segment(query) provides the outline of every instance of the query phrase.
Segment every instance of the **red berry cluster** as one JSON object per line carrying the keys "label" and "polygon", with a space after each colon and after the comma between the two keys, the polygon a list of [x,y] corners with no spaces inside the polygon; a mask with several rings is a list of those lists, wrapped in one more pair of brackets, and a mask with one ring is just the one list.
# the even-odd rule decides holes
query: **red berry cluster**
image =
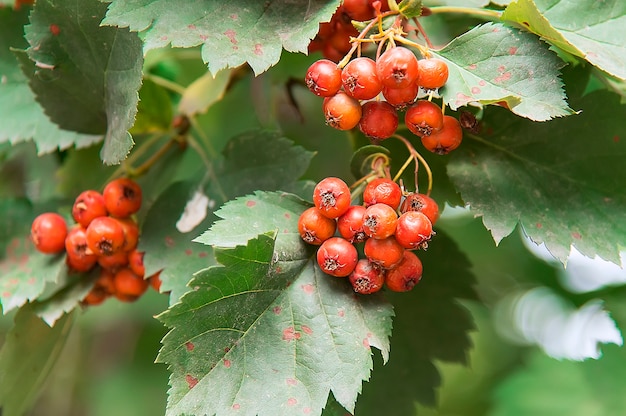
{"label": "red berry cluster", "polygon": [[100,274],[94,286],[82,302],[88,305],[99,304],[112,295],[123,301],[134,301],[145,292],[150,283],[158,292],[160,285],[159,272],[148,279],[144,279],[145,270],[143,262],[144,253],[137,250],[139,235],[139,228],[132,215],[140,209],[142,201],[142,190],[136,182],[126,178],[110,181],[101,193],[94,190],[86,190],[76,198],[72,208],[72,216],[76,223],[69,229],[65,220],[61,215],[51,212],[44,213],[35,218],[31,226],[31,238],[36,248],[41,252],[48,254],[66,253],[66,263],[70,270],[81,273],[89,272],[96,267],[100,267]]}
{"label": "red berry cluster", "polygon": [[390,10],[389,9],[387,0],[344,0],[342,4],[337,9],[329,22],[325,22],[320,24],[318,33],[309,46],[309,53],[321,51],[324,57],[336,62],[340,61],[343,57],[351,48],[350,38],[358,35],[359,33],[352,24],[351,21],[364,21],[372,19],[379,13]]}
{"label": "red berry cluster", "polygon": [[[405,195],[396,183],[386,178],[376,178],[367,184],[363,193],[363,205],[352,205],[350,188],[340,178],[330,177],[322,180],[315,187],[313,197],[314,206],[304,211],[299,218],[298,227],[302,239],[309,244],[318,245],[317,262],[323,272],[336,277],[348,277],[356,293],[367,294],[377,292],[385,285],[389,290],[401,292],[408,291],[422,278],[422,263],[413,251],[425,248],[434,234],[432,224],[438,219],[439,211],[437,203],[426,194],[412,193]],[[364,258],[360,259],[356,245],[363,243]],[[335,236],[337,230],[340,236]]]}

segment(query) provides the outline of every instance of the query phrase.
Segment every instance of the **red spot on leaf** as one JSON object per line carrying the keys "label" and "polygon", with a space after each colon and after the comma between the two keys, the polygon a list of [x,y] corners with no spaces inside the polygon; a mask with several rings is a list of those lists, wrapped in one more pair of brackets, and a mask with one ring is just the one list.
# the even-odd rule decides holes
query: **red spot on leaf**
{"label": "red spot on leaf", "polygon": [[230,368],[231,366],[231,361],[227,359],[224,359],[223,361],[224,365],[226,368]]}
{"label": "red spot on leaf", "polygon": [[289,385],[293,386],[297,385],[297,380],[296,380],[292,378],[288,378],[287,380],[286,378],[286,383]]}
{"label": "red spot on leaf", "polygon": [[282,308],[280,306],[276,306],[272,309],[274,314],[278,315],[282,312]]}
{"label": "red spot on leaf", "polygon": [[231,350],[230,349],[229,347],[225,347],[224,350],[225,353],[227,353]]}
{"label": "red spot on leaf", "polygon": [[517,47],[513,46],[511,48],[510,46],[508,53],[511,55],[515,55],[518,49]]}
{"label": "red spot on leaf", "polygon": [[190,341],[185,343],[185,348],[186,346],[187,351],[193,351],[195,347],[195,345],[191,342]]}
{"label": "red spot on leaf", "polygon": [[582,239],[582,235],[581,234],[577,232],[573,232],[572,235],[573,238],[578,240]]}
{"label": "red spot on leaf", "polygon": [[613,140],[616,144],[617,143],[620,141],[620,137],[618,135],[614,135],[616,136],[613,136]]}
{"label": "red spot on leaf", "polygon": [[494,27],[492,31],[493,32],[499,32],[500,29],[498,27]]}
{"label": "red spot on leaf", "polygon": [[8,283],[10,284],[8,285],[15,285],[20,281],[16,278],[11,278]]}
{"label": "red spot on leaf", "polygon": [[481,86],[485,86],[486,85],[486,81],[485,80],[481,80],[477,83]]}
{"label": "red spot on leaf", "polygon": [[54,24],[50,24],[49,29],[50,33],[54,36],[58,36],[60,33],[60,29],[58,25]]}
{"label": "red spot on leaf", "polygon": [[303,413],[306,414],[310,414],[312,410],[310,407],[306,407],[303,409]]}
{"label": "red spot on leaf", "polygon": [[257,202],[250,200],[246,202],[246,206],[249,207],[253,207],[257,204],[255,203]]}
{"label": "red spot on leaf", "polygon": [[30,277],[27,281],[27,283],[31,285],[34,284],[35,284],[36,280],[34,277]]}
{"label": "red spot on leaf", "polygon": [[594,58],[598,56],[595,52],[591,51],[589,51],[585,54],[588,56]]}
{"label": "red spot on leaf", "polygon": [[11,293],[7,291],[6,291],[2,293],[2,297],[3,297],[7,298],[11,296]]}
{"label": "red spot on leaf", "polygon": [[236,38],[236,33],[234,30],[230,29],[229,29],[223,33],[229,38],[230,42],[234,45],[237,45],[238,43],[237,39]]}
{"label": "red spot on leaf", "polygon": [[203,251],[199,253],[198,256],[200,258],[204,258],[208,256],[208,253]]}
{"label": "red spot on leaf", "polygon": [[465,94],[459,92],[458,94],[457,92],[457,97],[455,101],[455,104],[460,107],[465,105],[469,102],[472,101],[472,97],[469,96]]}
{"label": "red spot on leaf", "polygon": [[192,389],[198,383],[198,379],[188,374],[185,377],[187,384],[188,382],[189,389]]}
{"label": "red spot on leaf", "polygon": [[291,218],[291,214],[289,213],[285,213],[284,215],[286,219],[290,219]]}
{"label": "red spot on leaf", "polygon": [[498,72],[503,73],[506,69],[504,65],[500,65],[497,69]]}
{"label": "red spot on leaf", "polygon": [[309,294],[311,294],[315,292],[315,288],[314,285],[310,284],[304,284],[306,285],[301,285],[302,290],[306,293]]}
{"label": "red spot on leaf", "polygon": [[475,64],[470,64],[468,67],[468,69],[473,70],[477,68],[477,65]]}
{"label": "red spot on leaf", "polygon": [[302,325],[301,327],[302,331],[308,335],[312,335],[313,334],[313,330],[309,327],[305,325]]}
{"label": "red spot on leaf", "polygon": [[275,269],[276,274],[277,273],[281,273],[282,272],[282,268],[279,266],[278,265]]}
{"label": "red spot on leaf", "polygon": [[208,39],[208,35],[202,34],[199,35],[199,36],[202,41],[206,41]]}
{"label": "red spot on leaf", "polygon": [[497,83],[508,81],[511,77],[511,73],[510,72],[506,72],[496,77],[494,80]]}
{"label": "red spot on leaf", "polygon": [[292,397],[287,400],[287,405],[290,406],[295,406],[297,403],[297,399],[296,399]]}
{"label": "red spot on leaf", "polygon": [[238,20],[238,15],[236,14],[232,14],[228,17],[230,17],[230,19],[234,20]]}
{"label": "red spot on leaf", "polygon": [[175,244],[175,243],[174,239],[170,236],[166,236],[164,240],[165,241],[165,245],[170,248],[174,246]]}
{"label": "red spot on leaf", "polygon": [[345,310],[343,308],[339,308],[341,309],[338,309],[338,316],[340,317],[344,317],[345,315]]}
{"label": "red spot on leaf", "polygon": [[193,253],[194,252],[190,249],[186,249],[185,252],[185,253],[187,256],[191,256]]}
{"label": "red spot on leaf", "polygon": [[256,45],[255,43],[254,51],[253,51],[255,55],[259,56],[263,55],[262,45],[258,43]]}
{"label": "red spot on leaf", "polygon": [[536,228],[541,229],[543,227],[542,223],[538,223],[540,222],[536,223]]}
{"label": "red spot on leaf", "polygon": [[235,410],[239,410],[240,408],[240,404],[236,403],[234,404],[233,404],[232,408]]}
{"label": "red spot on leaf", "polygon": [[471,90],[472,94],[478,94],[482,91],[481,90],[480,88],[475,86],[476,87],[472,87]]}
{"label": "red spot on leaf", "polygon": [[366,349],[370,349],[370,345],[369,340],[368,338],[364,338],[362,342],[363,345]]}
{"label": "red spot on leaf", "polygon": [[187,29],[194,30],[196,29],[196,25],[193,24],[189,24],[188,27],[189,28]]}
{"label": "red spot on leaf", "polygon": [[296,340],[301,338],[301,333],[297,331],[296,331],[294,327],[289,327],[284,330],[283,331],[282,339],[288,341]]}
{"label": "red spot on leaf", "polygon": [[163,41],[167,41],[168,39],[168,37],[164,35],[159,38]]}

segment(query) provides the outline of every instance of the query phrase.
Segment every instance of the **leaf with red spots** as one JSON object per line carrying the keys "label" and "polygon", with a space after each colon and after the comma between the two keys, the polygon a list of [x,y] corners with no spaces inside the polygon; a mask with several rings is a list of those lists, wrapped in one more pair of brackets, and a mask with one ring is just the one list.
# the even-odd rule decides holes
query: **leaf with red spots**
{"label": "leaf with red spots", "polygon": [[574,55],[585,59],[602,70],[626,81],[626,2],[619,0],[614,0],[606,2],[599,2],[595,0],[578,0],[574,2],[546,0],[517,0],[510,3],[502,16],[503,20],[516,22],[545,39],[548,42]]}
{"label": "leaf with red spots", "polygon": [[450,44],[433,54],[447,62],[449,70],[449,77],[446,85],[439,90],[446,104],[455,109],[473,102],[484,104],[491,104],[503,101],[517,115],[537,121],[545,121],[553,118],[574,114],[573,110],[568,106],[559,76],[559,69],[564,65],[556,54],[548,49],[549,45],[545,44],[532,34],[500,24],[488,23],[477,27],[453,40]]}
{"label": "leaf with red spots", "polygon": [[20,415],[27,414],[46,378],[60,354],[70,333],[74,320],[71,314],[63,316],[55,327],[51,328],[33,313],[31,306],[25,306],[15,316],[15,325],[7,335],[0,351],[0,392],[0,406],[3,415]]}
{"label": "leaf with red spots", "polygon": [[565,263],[572,244],[585,255],[592,257],[596,255],[619,264],[619,247],[626,247],[626,166],[623,162],[626,157],[626,140],[614,140],[626,136],[624,117],[626,105],[622,104],[618,95],[605,91],[597,91],[573,102],[583,111],[579,115],[543,123],[535,123],[515,117],[503,109],[489,108],[483,120],[484,134],[466,139],[461,147],[452,155],[448,168],[449,176],[474,213],[481,217],[497,243],[512,232],[519,222],[527,235],[537,243],[544,242],[553,255]]}
{"label": "leaf with red spots", "polygon": [[226,67],[237,67],[247,62],[257,75],[278,62],[282,49],[293,52],[306,52],[309,42],[317,34],[319,22],[328,21],[338,5],[338,1],[316,0],[247,0],[234,2],[212,1],[197,3],[181,0],[169,1],[166,8],[161,1],[153,0],[139,0],[132,2],[117,0],[109,0],[111,4],[102,24],[128,28],[133,31],[142,32],[146,51],[170,45],[177,47],[190,47],[202,45],[202,56],[213,74]]}
{"label": "leaf with red spots", "polygon": [[106,164],[117,164],[125,158],[134,143],[128,131],[134,123],[142,74],[143,54],[141,42],[137,34],[124,29],[99,26],[106,10],[106,5],[96,0],[57,3],[47,0],[37,1],[30,15],[30,25],[25,27],[25,34],[30,46],[26,51],[16,53],[22,68],[37,99],[53,122],[65,129],[86,134],[105,136],[101,157]]}
{"label": "leaf with red spots", "polygon": [[[252,196],[242,197],[224,206],[219,227],[211,229],[206,238],[226,227],[262,219],[257,208],[265,212],[276,210],[272,220],[262,221],[254,229],[258,236],[251,238],[240,233],[239,239],[226,241],[232,248],[215,248],[215,257],[220,264],[197,273],[190,284],[195,288],[158,318],[173,329],[164,339],[158,361],[167,362],[172,373],[167,415],[192,414],[227,414],[236,409],[248,414],[273,415],[280,409],[281,414],[320,414],[331,391],[341,405],[352,411],[363,380],[368,379],[372,364],[371,346],[380,349],[386,361],[388,354],[392,309],[379,295],[357,297],[346,279],[333,278],[322,273],[315,260],[315,248],[304,244],[297,233],[297,219],[307,205],[297,198],[280,193],[259,193]],[[242,214],[229,215],[231,210]]]}
{"label": "leaf with red spots", "polygon": [[87,135],[61,129],[49,120],[28,85],[28,80],[21,72],[18,63],[10,48],[26,48],[29,44],[23,39],[24,26],[28,21],[28,8],[24,8],[19,12],[6,8],[0,8],[0,80],[0,143],[8,141],[13,144],[24,141],[30,140],[34,141],[40,154],[51,152],[57,149],[65,149],[74,145],[78,147],[84,147],[102,139],[100,135]]}

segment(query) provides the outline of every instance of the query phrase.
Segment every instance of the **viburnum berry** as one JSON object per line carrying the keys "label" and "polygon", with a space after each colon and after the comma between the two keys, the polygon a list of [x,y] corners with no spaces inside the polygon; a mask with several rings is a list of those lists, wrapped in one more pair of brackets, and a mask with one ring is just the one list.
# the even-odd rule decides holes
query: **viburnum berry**
{"label": "viburnum berry", "polygon": [[435,58],[427,58],[419,61],[418,76],[418,82],[421,87],[425,89],[436,89],[442,87],[447,81],[449,73],[447,64],[442,60]]}
{"label": "viburnum berry", "polygon": [[405,250],[396,240],[394,236],[383,239],[375,239],[371,238],[366,241],[364,247],[364,254],[370,261],[378,266],[387,269],[391,269],[401,262]]}
{"label": "viburnum berry", "polygon": [[363,228],[367,235],[375,239],[384,239],[394,234],[396,227],[398,217],[396,211],[388,205],[381,203],[377,203],[368,207],[367,207],[364,215]]}
{"label": "viburnum berry", "polygon": [[444,124],[442,110],[437,104],[427,100],[419,100],[407,109],[405,116],[405,123],[408,129],[414,134],[420,137],[430,136],[432,134],[442,129]]}
{"label": "viburnum berry", "polygon": [[415,249],[423,247],[426,247],[433,234],[432,223],[425,214],[415,211],[409,211],[402,214],[398,219],[395,233],[395,237],[398,243],[405,248],[410,249]]}
{"label": "viburnum berry", "polygon": [[419,74],[418,69],[418,61],[414,53],[410,50],[404,47],[399,46],[388,49],[376,60],[376,70],[378,77],[383,85],[388,88],[401,89],[409,87],[411,84],[415,84],[418,79]]}
{"label": "viburnum berry", "polygon": [[463,132],[459,122],[456,118],[447,115],[443,117],[443,128],[427,137],[425,136],[421,138],[421,142],[426,149],[437,154],[442,155],[447,154],[458,147],[462,143]]}
{"label": "viburnum berry", "polygon": [[369,101],[362,105],[362,116],[359,122],[359,128],[368,137],[378,140],[383,140],[389,138],[396,132],[398,125],[398,117],[395,107],[384,101]]}
{"label": "viburnum berry", "polygon": [[327,177],[316,184],[313,193],[313,201],[316,207],[320,210],[321,214],[329,218],[333,219],[337,218],[347,211],[351,204],[351,194],[348,186],[344,181],[339,178],[333,177]]}
{"label": "viburnum berry", "polygon": [[401,213],[404,213],[410,211],[414,211],[421,212],[427,216],[433,225],[435,224],[439,217],[439,207],[435,200],[425,194],[417,193],[410,193],[405,198],[400,209]]}
{"label": "viburnum berry", "polygon": [[70,229],[65,240],[65,248],[67,255],[67,264],[72,269],[79,272],[86,272],[92,269],[95,265],[98,257],[89,250],[86,237],[86,230],[82,225],[78,224]]}
{"label": "viburnum berry", "polygon": [[95,218],[108,215],[105,204],[105,201],[103,195],[97,191],[93,190],[86,190],[79,194],[74,203],[72,210],[72,215],[75,221],[84,227],[87,227],[91,221]]}
{"label": "viburnum berry", "polygon": [[322,59],[313,63],[308,69],[305,78],[305,83],[309,90],[318,96],[325,97],[331,96],[337,93],[342,85],[341,74],[342,70],[338,68],[336,63],[326,59]]}
{"label": "viburnum berry", "polygon": [[405,88],[391,88],[383,86],[382,93],[383,97],[385,98],[386,102],[393,106],[397,109],[403,109],[413,104],[414,103],[419,91],[419,87],[417,83],[413,83]]}
{"label": "viburnum berry", "polygon": [[358,260],[358,254],[356,249],[351,243],[344,239],[339,237],[333,237],[323,242],[319,248],[316,256],[318,264],[322,271],[327,274],[338,277],[344,277],[349,275],[354,269]]}
{"label": "viburnum berry", "polygon": [[363,201],[367,207],[368,206],[380,203],[388,205],[395,210],[400,204],[402,197],[402,191],[398,184],[387,178],[376,178],[367,184],[363,192]]}
{"label": "viburnum berry", "polygon": [[89,249],[95,254],[99,256],[110,256],[123,249],[125,239],[123,227],[117,219],[108,216],[95,218],[86,229],[86,238]]}
{"label": "viburnum berry", "polygon": [[330,238],[334,235],[336,228],[336,222],[332,219],[326,217],[315,207],[311,207],[302,213],[299,218],[298,225],[298,229],[301,237],[306,243],[314,245],[319,245],[326,240]]}
{"label": "viburnum berry", "polygon": [[129,268],[126,267],[119,270],[115,274],[114,281],[115,290],[114,295],[120,300],[128,302],[132,302],[141,296],[147,289],[149,285],[148,280],[144,280],[143,277],[137,275]]}
{"label": "viburnum berry", "polygon": [[48,212],[38,215],[33,221],[31,227],[31,238],[37,250],[46,254],[54,254],[62,252],[65,247],[65,241],[68,231],[65,219],[57,213]]}
{"label": "viburnum berry", "polygon": [[419,258],[412,252],[408,250],[405,250],[401,261],[394,269],[387,271],[385,279],[385,284],[388,289],[397,292],[404,292],[409,291],[421,280],[423,271],[423,265]]}
{"label": "viburnum berry", "polygon": [[349,241],[351,243],[359,243],[365,241],[368,237],[363,228],[364,215],[366,210],[365,206],[358,205],[354,205],[349,207],[347,211],[337,219],[337,228],[342,237]]}
{"label": "viburnum berry", "polygon": [[382,91],[382,85],[377,75],[376,68],[376,63],[371,59],[367,57],[359,57],[351,61],[343,68],[341,77],[344,90],[348,95],[358,100],[367,100],[375,97]]}
{"label": "viburnum berry", "polygon": [[362,107],[358,100],[347,95],[346,93],[339,91],[338,93],[330,97],[326,97],[323,102],[323,111],[326,122],[329,126],[339,130],[349,130],[357,126],[362,116]]}
{"label": "viburnum berry", "polygon": [[119,178],[108,183],[105,187],[103,193],[106,208],[110,215],[122,218],[127,217],[140,209],[142,201],[142,191],[140,186],[133,180],[126,178]]}
{"label": "viburnum berry", "polygon": [[366,259],[360,259],[357,264],[353,272],[349,276],[349,280],[355,292],[361,294],[369,294],[374,293],[382,289],[385,281],[385,271],[372,263]]}

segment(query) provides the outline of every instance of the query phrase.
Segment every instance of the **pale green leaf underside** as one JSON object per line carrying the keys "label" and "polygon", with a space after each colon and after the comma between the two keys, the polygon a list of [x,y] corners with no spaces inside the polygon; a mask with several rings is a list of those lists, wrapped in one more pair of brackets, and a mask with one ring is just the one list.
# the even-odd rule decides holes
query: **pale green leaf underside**
{"label": "pale green leaf underside", "polygon": [[317,34],[319,21],[328,21],[338,5],[337,1],[313,0],[270,0],[266,1],[248,0],[234,2],[217,0],[201,1],[171,0],[112,0],[102,24],[121,27],[128,27],[133,31],[142,32],[145,51],[170,45],[177,47],[189,47],[202,45],[202,56],[213,74],[226,67],[236,67],[247,62],[257,75],[279,61],[282,49],[294,52],[306,52],[310,40]]}
{"label": "pale green leaf underside", "polygon": [[543,121],[575,113],[568,106],[559,76],[562,63],[554,53],[548,50],[548,46],[531,34],[499,24],[488,23],[477,27],[457,38],[435,55],[447,61],[450,75],[446,84],[440,91],[446,104],[455,109],[473,102],[488,104],[504,100],[515,114],[537,121]]}
{"label": "pale green leaf underside", "polygon": [[606,1],[586,0],[569,1],[559,0],[518,0],[510,3],[503,14],[502,19],[518,23],[537,34],[556,46],[572,54],[583,58],[604,71],[626,81],[626,3],[622,0],[610,0]]}

